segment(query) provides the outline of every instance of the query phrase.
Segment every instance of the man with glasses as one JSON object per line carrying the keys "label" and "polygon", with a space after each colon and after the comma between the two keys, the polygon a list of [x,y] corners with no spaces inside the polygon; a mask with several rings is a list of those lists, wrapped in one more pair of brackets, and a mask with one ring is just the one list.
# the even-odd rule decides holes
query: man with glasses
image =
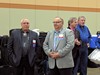
{"label": "man with glasses", "polygon": [[16,29],[12,31],[11,32],[10,38],[9,39],[8,44],[7,48],[8,46],[9,57],[11,64],[15,67],[16,71],[16,75],[23,75],[23,71],[25,71],[25,75],[34,75],[34,62],[35,64],[37,54],[36,53],[38,52],[36,52],[40,46],[39,38],[37,34],[37,33],[34,32],[29,29],[30,24],[29,20],[25,18],[26,19],[22,19],[21,22],[21,29]]}
{"label": "man with glasses", "polygon": [[72,55],[72,50],[74,46],[74,36],[73,31],[72,31],[68,29],[63,29],[63,24],[64,22],[62,18],[58,17],[57,17],[53,19],[55,20],[53,22],[54,28],[55,29],[47,33],[47,35],[43,44],[43,46],[44,50],[48,57],[48,62],[50,70],[50,74],[48,75],[72,75],[72,68],[74,65]]}

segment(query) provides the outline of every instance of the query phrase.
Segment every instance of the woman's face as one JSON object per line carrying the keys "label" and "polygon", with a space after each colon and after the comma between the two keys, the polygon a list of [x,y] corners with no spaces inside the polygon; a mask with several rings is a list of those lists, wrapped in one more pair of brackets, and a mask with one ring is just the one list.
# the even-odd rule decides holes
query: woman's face
{"label": "woman's face", "polygon": [[74,19],[72,23],[69,24],[74,28],[78,25],[76,24],[78,24],[76,18],[75,21]]}

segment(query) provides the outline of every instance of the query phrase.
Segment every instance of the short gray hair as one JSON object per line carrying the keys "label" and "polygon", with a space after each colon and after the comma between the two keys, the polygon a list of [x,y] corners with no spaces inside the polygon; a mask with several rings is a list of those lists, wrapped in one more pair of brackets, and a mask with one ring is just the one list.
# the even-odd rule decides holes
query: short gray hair
{"label": "short gray hair", "polygon": [[25,18],[21,19],[20,23],[21,21],[21,23],[25,20],[27,20],[29,23],[29,19]]}
{"label": "short gray hair", "polygon": [[64,24],[64,20],[60,17],[58,16],[54,18],[59,18],[61,20],[62,24]]}
{"label": "short gray hair", "polygon": [[78,19],[79,21],[82,17],[83,18],[86,20],[85,16],[79,16]]}

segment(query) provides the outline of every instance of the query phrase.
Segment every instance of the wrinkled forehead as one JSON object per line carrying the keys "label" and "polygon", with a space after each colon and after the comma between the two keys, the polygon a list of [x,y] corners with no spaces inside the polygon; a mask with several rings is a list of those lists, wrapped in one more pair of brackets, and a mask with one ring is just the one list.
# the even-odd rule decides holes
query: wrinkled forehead
{"label": "wrinkled forehead", "polygon": [[29,24],[29,20],[27,19],[22,19],[21,22],[22,23],[28,22]]}

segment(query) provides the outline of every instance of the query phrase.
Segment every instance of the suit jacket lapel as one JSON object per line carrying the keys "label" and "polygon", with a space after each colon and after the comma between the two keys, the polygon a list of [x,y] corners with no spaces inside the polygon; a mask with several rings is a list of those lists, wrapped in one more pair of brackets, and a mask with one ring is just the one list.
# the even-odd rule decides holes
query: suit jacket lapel
{"label": "suit jacket lapel", "polygon": [[51,39],[51,43],[52,47],[51,45],[52,49],[54,49],[54,32],[50,35],[52,36],[48,38],[53,38]]}
{"label": "suit jacket lapel", "polygon": [[[60,41],[59,36],[58,34],[57,42],[56,49],[58,46]],[[60,33],[59,32],[59,34],[60,34]]]}
{"label": "suit jacket lapel", "polygon": [[[29,47],[31,45],[31,38],[32,38],[31,33],[29,29]],[[33,40],[33,39],[32,39]]]}
{"label": "suit jacket lapel", "polygon": [[[18,33],[19,38],[20,36],[19,41],[21,44],[22,45],[22,41],[21,43],[22,39],[22,35],[21,28]],[[21,47],[22,47],[23,46],[21,46]]]}

